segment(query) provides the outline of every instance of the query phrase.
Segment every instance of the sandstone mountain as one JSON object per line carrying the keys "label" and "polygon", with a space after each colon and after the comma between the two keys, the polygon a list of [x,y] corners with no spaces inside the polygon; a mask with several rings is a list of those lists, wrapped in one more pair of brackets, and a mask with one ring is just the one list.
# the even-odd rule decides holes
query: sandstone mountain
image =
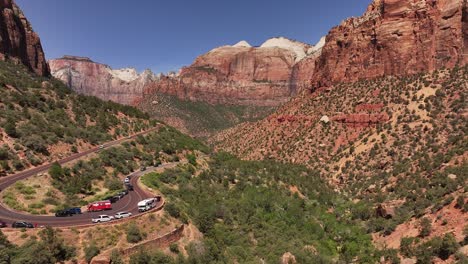
{"label": "sandstone mountain", "polygon": [[28,21],[19,7],[15,3],[13,0],[0,0],[0,60],[10,59],[23,64],[33,71],[37,74],[43,76],[49,76],[50,74],[49,70],[41,44],[40,38],[33,30],[31,25]]}
{"label": "sandstone mountain", "polygon": [[51,60],[49,62],[53,76],[61,80],[75,91],[82,94],[95,96],[104,100],[108,100],[127,105],[131,105],[140,100],[143,93],[143,89],[146,84],[155,80],[156,76],[148,69],[139,75],[135,69],[128,68],[115,70],[106,65],[94,62],[88,58],[69,56],[62,57],[64,58]]}
{"label": "sandstone mountain", "polygon": [[289,100],[294,94],[292,74],[297,63],[307,57],[318,53],[321,47],[317,47],[280,37],[269,39],[259,47],[252,47],[249,43],[242,41],[232,46],[222,46],[198,57],[192,65],[183,68],[178,76],[174,78],[163,78],[149,85],[145,91],[146,95],[158,92],[175,96],[182,100],[201,101],[217,104],[251,105],[260,106],[277,106]]}
{"label": "sandstone mountain", "polygon": [[347,19],[340,25],[332,29],[326,38],[326,43],[318,60],[314,63],[315,69],[311,76],[311,88],[331,85],[332,83],[344,81],[356,81],[360,79],[373,78],[388,75],[404,75],[430,71],[444,67],[452,67],[458,64],[464,64],[468,62],[468,36],[467,32],[468,24],[467,2],[463,0],[375,0],[362,17]]}

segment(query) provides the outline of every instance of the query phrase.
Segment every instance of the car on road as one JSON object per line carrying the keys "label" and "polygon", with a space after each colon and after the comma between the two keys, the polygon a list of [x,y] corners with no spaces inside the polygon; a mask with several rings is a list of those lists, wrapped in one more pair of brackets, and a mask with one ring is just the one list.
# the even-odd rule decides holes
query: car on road
{"label": "car on road", "polygon": [[124,196],[128,194],[130,192],[126,189],[121,192],[119,193],[123,195],[124,195]]}
{"label": "car on road", "polygon": [[144,166],[143,165],[140,169],[140,171],[145,171],[147,168]]}
{"label": "car on road", "polygon": [[100,149],[104,149],[104,145],[100,145],[99,148]]}
{"label": "car on road", "polygon": [[114,215],[115,219],[119,219],[126,218],[132,216],[132,213],[128,212],[118,212],[115,216]]}
{"label": "car on road", "polygon": [[114,220],[114,217],[112,216],[104,215],[100,215],[96,218],[93,218],[92,221],[94,223],[108,222]]}
{"label": "car on road", "polygon": [[127,184],[126,186],[128,191],[133,191],[134,190],[134,186],[131,184]]}
{"label": "car on road", "polygon": [[112,208],[112,206],[111,201],[107,200],[103,201],[101,201],[90,203],[87,208],[88,212],[93,212],[107,210],[111,210]]}
{"label": "car on road", "polygon": [[3,228],[7,227],[7,223],[2,220],[0,220],[0,228]]}
{"label": "car on road", "polygon": [[68,211],[73,214],[82,214],[81,208],[75,207],[73,208],[69,208]]}
{"label": "car on road", "polygon": [[121,199],[117,196],[109,196],[111,197],[106,197],[106,200],[108,200],[112,203],[115,203],[119,200]]}
{"label": "car on road", "polygon": [[55,215],[57,217],[66,217],[73,216],[73,215],[70,211],[66,210],[60,210],[56,212]]}
{"label": "car on road", "polygon": [[125,185],[126,184],[130,183],[130,177],[126,177],[124,180]]}
{"label": "car on road", "polygon": [[23,221],[17,221],[12,224],[13,229],[14,228],[34,228],[34,225],[30,223]]}
{"label": "car on road", "polygon": [[58,211],[55,214],[56,217],[63,217],[72,216],[76,214],[80,214],[82,213],[80,208],[76,207],[74,208],[70,208]]}

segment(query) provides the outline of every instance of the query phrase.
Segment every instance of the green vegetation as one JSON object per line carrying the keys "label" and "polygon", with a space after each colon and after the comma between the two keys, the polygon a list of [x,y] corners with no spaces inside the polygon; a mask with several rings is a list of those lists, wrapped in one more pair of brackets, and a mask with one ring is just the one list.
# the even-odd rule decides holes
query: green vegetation
{"label": "green vegetation", "polygon": [[[112,196],[121,191],[123,187],[121,177],[129,174],[137,170],[141,166],[148,166],[159,165],[163,161],[172,161],[184,152],[192,152],[197,151],[206,152],[210,151],[205,145],[169,127],[162,127],[156,132],[152,132],[148,134],[126,142],[121,145],[101,150],[97,157],[84,161],[80,160],[71,167],[63,167],[57,163],[54,163],[49,170],[53,185],[61,192],[67,195],[67,200],[57,208],[83,205],[87,202],[77,198],[77,195],[95,195],[94,183],[98,181],[104,181],[104,185],[109,191],[99,196],[94,197],[95,200],[103,199],[107,197]],[[195,157],[193,153],[186,154]],[[48,202],[56,202],[49,199]]]}
{"label": "green vegetation", "polygon": [[2,232],[0,232],[0,263],[23,264],[40,264],[61,263],[70,260],[76,256],[76,249],[73,247],[65,244],[63,239],[58,235],[57,231],[49,227],[40,231],[39,234],[40,240],[33,238],[30,239],[21,246],[16,246],[10,243]]}
{"label": "green vegetation", "polygon": [[[153,116],[161,120],[177,118],[182,121],[184,127],[193,135],[204,138],[218,131],[229,128],[244,122],[255,121],[263,118],[274,111],[274,107],[265,107],[243,106],[224,104],[226,105],[214,105],[204,102],[183,101],[173,96],[158,94],[153,97],[147,98],[139,107],[148,112]],[[157,101],[157,105],[152,103]]]}
{"label": "green vegetation", "polygon": [[145,236],[140,230],[136,224],[132,222],[132,223],[128,225],[127,230],[126,236],[127,242],[132,243],[137,243],[143,240]]}
{"label": "green vegetation", "polygon": [[[105,102],[94,97],[79,95],[75,93],[58,80],[42,78],[28,72],[24,67],[8,62],[1,61],[0,66],[0,94],[1,99],[0,108],[0,126],[4,128],[5,134],[9,136],[15,145],[14,151],[4,146],[0,149],[0,175],[4,175],[25,169],[31,165],[38,165],[47,160],[76,152],[78,146],[84,143],[95,145],[150,128],[155,125],[154,121],[149,121],[148,115],[132,107],[120,105],[112,102]],[[50,148],[57,145],[64,145],[68,148],[59,152],[55,152]],[[22,158],[16,153],[24,153],[27,158]]]}
{"label": "green vegetation", "polygon": [[[300,166],[281,164],[269,161],[255,162],[241,161],[227,154],[220,153],[214,157],[209,170],[196,177],[190,171],[190,166],[179,167],[161,174],[147,174],[142,181],[152,187],[158,187],[169,200],[167,208],[169,214],[181,218],[189,217],[206,237],[201,244],[193,244],[189,259],[194,263],[230,263],[234,261],[241,263],[253,263],[263,259],[268,263],[277,263],[284,252],[292,252],[299,263],[333,262],[338,259],[348,262],[356,258],[362,263],[374,263],[378,256],[373,248],[370,238],[350,218],[346,208],[348,204],[341,199],[319,178],[317,173]],[[290,191],[288,186],[297,186],[305,197],[301,198],[298,194]],[[334,208],[334,214],[327,213],[328,208]]]}
{"label": "green vegetation", "polygon": [[88,263],[90,263],[92,259],[93,258],[98,255],[99,255],[100,251],[100,249],[99,249],[94,241],[93,241],[87,246],[85,246],[84,250],[85,254],[85,258]]}

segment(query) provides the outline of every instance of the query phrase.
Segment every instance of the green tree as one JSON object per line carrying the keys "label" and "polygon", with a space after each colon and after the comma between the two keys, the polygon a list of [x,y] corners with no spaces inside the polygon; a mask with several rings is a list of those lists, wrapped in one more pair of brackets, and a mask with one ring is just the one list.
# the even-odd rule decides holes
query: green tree
{"label": "green tree", "polygon": [[432,225],[431,220],[425,217],[420,222],[420,236],[422,237],[426,237],[430,235],[432,231]]}
{"label": "green tree", "polygon": [[110,263],[113,264],[123,264],[125,263],[120,252],[116,249],[113,249],[110,256]]}
{"label": "green tree", "polygon": [[136,224],[132,222],[128,227],[127,230],[127,235],[126,237],[128,242],[131,243],[137,243],[143,240],[143,235],[140,230]]}
{"label": "green tree", "polygon": [[41,241],[44,245],[46,249],[49,253],[54,259],[54,263],[58,262],[62,262],[70,259],[75,256],[76,248],[72,247],[65,244],[63,239],[58,236],[56,231],[52,227],[48,227],[45,229],[40,231],[39,234]]}
{"label": "green tree", "polygon": [[64,171],[62,167],[58,162],[54,162],[51,166],[49,170],[49,173],[52,178],[56,180],[60,180],[63,176],[64,175]]}
{"label": "green tree", "polygon": [[4,128],[4,130],[10,137],[17,138],[18,136],[18,134],[16,130],[16,123],[10,120],[8,121],[7,121],[3,128]]}
{"label": "green tree", "polygon": [[100,250],[97,246],[94,241],[89,244],[89,245],[84,248],[86,262],[87,261],[89,264],[93,258],[98,255],[99,255],[100,251]]}

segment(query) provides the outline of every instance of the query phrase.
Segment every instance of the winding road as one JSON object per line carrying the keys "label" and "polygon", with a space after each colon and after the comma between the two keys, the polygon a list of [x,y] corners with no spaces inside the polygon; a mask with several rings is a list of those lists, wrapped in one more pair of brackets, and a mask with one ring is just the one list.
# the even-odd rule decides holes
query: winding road
{"label": "winding road", "polygon": [[[141,189],[137,183],[140,176],[158,169],[162,169],[173,166],[173,164],[166,164],[158,167],[150,167],[143,171],[138,171],[130,174],[131,178],[130,182],[134,186],[134,190],[112,205],[113,209],[99,212],[83,212],[82,214],[69,217],[42,216],[23,213],[6,208],[4,204],[0,203],[0,220],[6,222],[9,226],[16,221],[26,221],[38,226],[67,227],[86,225],[91,223],[91,219],[101,214],[112,215],[122,211],[131,212],[133,216],[139,214],[137,204],[141,200],[152,197],[149,193]],[[26,179],[39,173],[45,172],[50,168],[52,164],[47,164],[15,174],[4,178],[0,180],[0,190],[4,190],[18,181]],[[92,153],[98,152],[101,148],[97,147],[87,151],[75,154],[58,161],[61,165],[81,158]],[[138,133],[129,137],[110,142],[103,144],[104,148],[115,146],[131,139],[137,136],[152,132],[160,128],[154,128],[152,129]]]}

